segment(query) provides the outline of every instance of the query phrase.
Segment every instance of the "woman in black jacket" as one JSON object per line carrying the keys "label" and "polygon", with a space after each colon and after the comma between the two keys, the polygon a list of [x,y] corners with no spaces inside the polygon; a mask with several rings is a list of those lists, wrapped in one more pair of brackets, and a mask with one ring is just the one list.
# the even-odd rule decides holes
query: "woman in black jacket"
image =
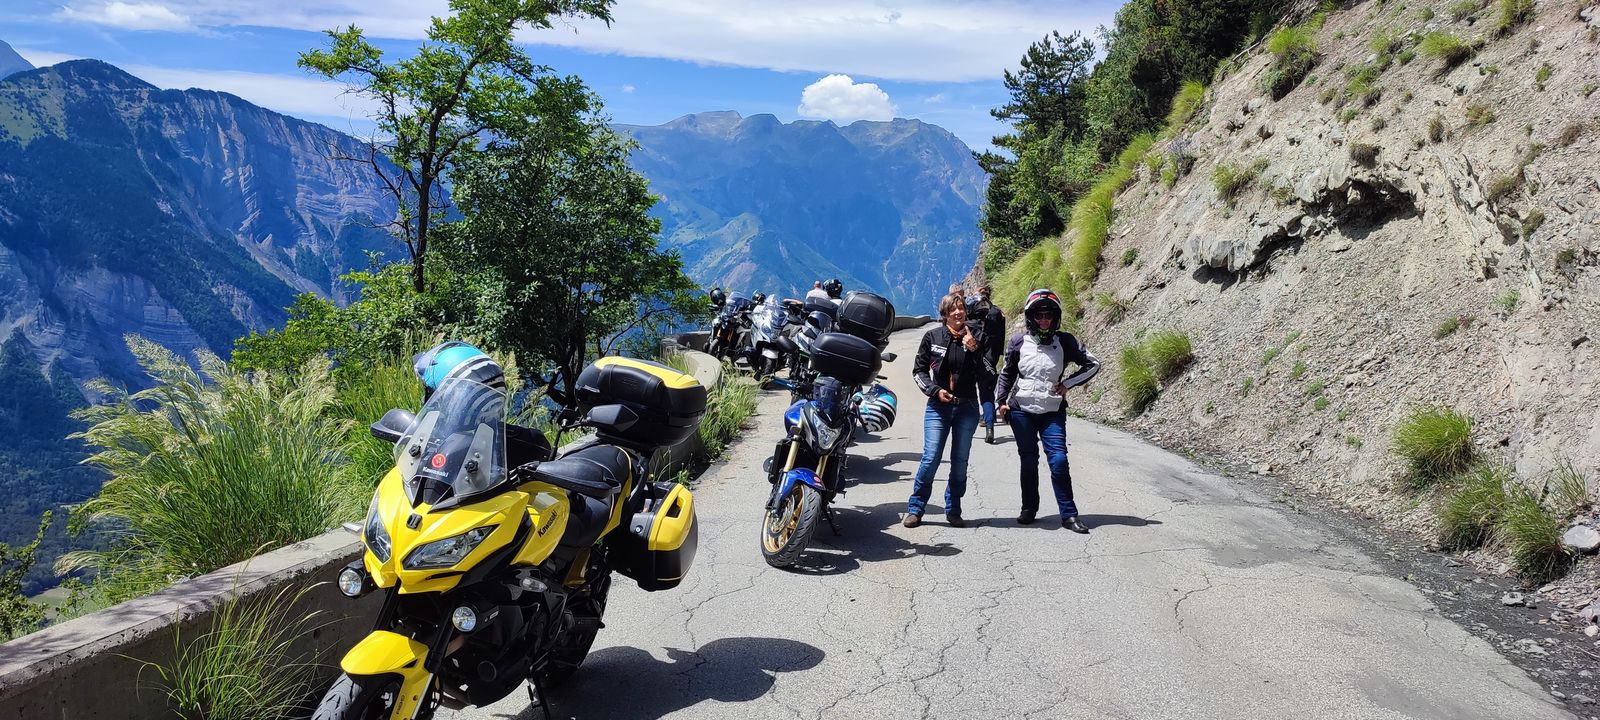
{"label": "woman in black jacket", "polygon": [[985,357],[985,339],[982,331],[967,326],[964,300],[958,292],[942,298],[939,308],[942,324],[926,332],[918,349],[913,368],[915,383],[928,398],[924,419],[924,449],[903,523],[907,528],[919,525],[932,491],[933,479],[947,441],[953,437],[950,459],[951,469],[944,501],[946,520],[953,527],[963,527],[960,502],[966,488],[967,462],[974,433],[979,421],[979,388],[982,383],[994,384],[995,376]]}

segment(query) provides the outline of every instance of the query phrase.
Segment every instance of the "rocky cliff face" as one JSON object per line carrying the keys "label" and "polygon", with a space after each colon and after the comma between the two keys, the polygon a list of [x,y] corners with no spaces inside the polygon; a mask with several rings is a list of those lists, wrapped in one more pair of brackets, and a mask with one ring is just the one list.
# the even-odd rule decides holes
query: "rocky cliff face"
{"label": "rocky cliff face", "polygon": [[365,251],[397,251],[398,246],[370,224],[394,214],[368,169],[334,156],[357,152],[356,141],[326,128],[267,111],[227,94],[204,91],[163,91],[98,61],[73,61],[0,79],[0,337],[21,331],[45,367],[59,367],[80,381],[101,375],[137,385],[141,377],[124,347],[122,335],[137,332],[181,352],[201,346],[226,354],[236,336],[283,321],[283,310],[297,292],[310,291],[343,300],[346,291],[335,278],[347,269],[366,266]]}
{"label": "rocky cliff face", "polygon": [[[1271,57],[1257,50],[1207,92],[1207,108],[1152,154],[1193,157],[1193,171],[1169,186],[1150,168],[1120,195],[1101,273],[1093,288],[1129,311],[1121,321],[1092,303],[1083,323],[1087,343],[1117,371],[1117,351],[1146,329],[1178,329],[1192,337],[1196,359],[1132,425],[1169,442],[1235,458],[1261,470],[1285,474],[1338,500],[1419,528],[1431,522],[1428,511],[1388,491],[1401,469],[1391,450],[1391,431],[1406,412],[1420,406],[1451,406],[1475,419],[1474,436],[1486,452],[1514,461],[1520,477],[1537,487],[1553,464],[1564,459],[1600,479],[1600,114],[1600,9],[1539,3],[1534,18],[1504,34],[1495,32],[1495,5],[1456,17],[1447,3],[1385,3],[1373,0],[1334,13],[1316,35],[1322,58],[1308,79],[1278,102],[1261,89]],[[1454,67],[1411,50],[1422,33],[1447,32],[1480,46],[1471,58]],[[1118,392],[1109,383],[1079,406],[1101,419],[1123,419]],[[1230,200],[1220,196],[1214,174],[1220,167],[1257,176]],[[1395,50],[1375,53],[1372,39],[1388,32],[1400,38]],[[1367,90],[1351,79],[1379,67]]]}
{"label": "rocky cliff face", "polygon": [[976,256],[979,235],[976,224],[985,181],[968,148],[946,130],[914,120],[862,121],[841,128],[830,122],[800,121],[785,125],[769,114],[745,118],[731,111],[689,115],[660,126],[617,126],[640,143],[631,161],[663,199],[656,212],[662,218],[665,243],[683,253],[690,275],[703,284],[794,295],[809,290],[812,280],[841,277],[848,289],[865,288],[885,295],[909,312],[926,312],[952,281],[959,280]]}

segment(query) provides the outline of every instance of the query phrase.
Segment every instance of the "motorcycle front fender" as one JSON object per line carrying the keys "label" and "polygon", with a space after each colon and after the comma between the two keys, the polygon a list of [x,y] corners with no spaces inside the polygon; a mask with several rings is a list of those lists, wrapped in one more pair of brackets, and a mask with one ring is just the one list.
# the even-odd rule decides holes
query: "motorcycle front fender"
{"label": "motorcycle front fender", "polygon": [[343,671],[353,676],[399,675],[402,679],[400,694],[391,712],[390,718],[413,718],[418,708],[426,701],[432,674],[425,668],[428,649],[422,642],[388,631],[378,630],[371,633],[347,652],[339,664]]}
{"label": "motorcycle front fender", "polygon": [[772,498],[776,499],[786,497],[794,488],[798,484],[803,483],[812,487],[820,492],[824,492],[825,488],[822,481],[812,469],[806,468],[796,468],[786,472],[780,482]]}

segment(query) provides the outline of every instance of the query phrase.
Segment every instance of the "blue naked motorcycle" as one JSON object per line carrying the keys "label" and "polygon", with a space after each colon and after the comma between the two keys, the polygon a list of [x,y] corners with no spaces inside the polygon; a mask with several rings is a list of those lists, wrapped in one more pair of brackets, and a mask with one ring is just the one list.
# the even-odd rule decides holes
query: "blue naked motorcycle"
{"label": "blue naked motorcycle", "polygon": [[881,353],[873,343],[845,333],[830,332],[819,335],[810,345],[810,363],[815,379],[799,382],[774,378],[767,380],[767,386],[787,389],[800,398],[784,413],[785,435],[764,465],[771,488],[762,526],[761,547],[764,560],[773,567],[793,566],[807,547],[820,519],[825,519],[837,535],[838,529],[830,504],[845,491],[843,472],[852,438],[858,428],[875,434],[893,425],[897,401],[893,391],[875,382],[883,361],[894,361],[894,353]]}

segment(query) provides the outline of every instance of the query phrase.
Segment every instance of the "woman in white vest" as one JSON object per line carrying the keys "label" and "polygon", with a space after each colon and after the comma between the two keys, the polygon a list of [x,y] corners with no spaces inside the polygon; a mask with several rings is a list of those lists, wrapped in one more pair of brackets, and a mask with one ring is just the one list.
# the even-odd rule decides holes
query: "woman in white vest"
{"label": "woman in white vest", "polygon": [[[1044,446],[1063,528],[1086,535],[1089,531],[1078,519],[1078,510],[1073,498],[1065,434],[1065,391],[1088,382],[1098,371],[1099,363],[1072,334],[1060,330],[1062,311],[1058,296],[1047,288],[1031,292],[1023,307],[1025,330],[1013,336],[1007,346],[1004,365],[995,393],[1001,417],[1009,416],[1021,463],[1022,509],[1017,521],[1024,525],[1034,523],[1039,507],[1038,477],[1039,445]],[[1078,366],[1070,376],[1065,372],[1069,363]]]}

